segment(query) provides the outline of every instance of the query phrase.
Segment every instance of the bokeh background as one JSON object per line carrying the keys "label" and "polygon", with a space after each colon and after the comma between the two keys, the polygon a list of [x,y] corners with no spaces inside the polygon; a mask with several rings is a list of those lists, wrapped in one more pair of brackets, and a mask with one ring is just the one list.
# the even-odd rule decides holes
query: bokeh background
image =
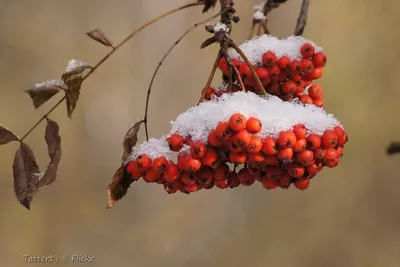
{"label": "bokeh background", "polygon": [[[400,56],[399,1],[336,0],[332,1],[312,1],[305,36],[325,48],[329,62],[320,83],[325,87],[326,109],[341,120],[349,134],[350,140],[345,150],[345,156],[338,168],[323,171],[307,191],[289,190],[266,191],[260,186],[230,190],[210,190],[189,195],[166,195],[160,186],[136,183],[125,198],[111,210],[105,210],[107,185],[120,161],[122,139],[126,131],[143,113],[145,95],[153,70],[170,45],[193,23],[206,17],[197,7],[172,16],[144,31],[119,51],[84,83],[80,100],[72,121],[67,118],[64,104],[51,115],[61,126],[63,156],[58,179],[52,186],[44,188],[35,198],[30,213],[16,201],[13,191],[12,163],[17,144],[2,146],[0,152],[0,266],[26,266],[23,255],[38,256],[84,254],[95,257],[93,266],[184,266],[188,267],[213,266],[340,267],[400,267],[400,182],[399,171],[400,157],[386,157],[385,148],[390,141],[400,137],[398,115]],[[143,1],[71,0],[67,1],[35,0],[16,1],[0,0],[0,122],[21,135],[56,102],[56,98],[35,112],[28,95],[21,92],[37,82],[59,78],[68,60],[74,57],[95,64],[108,50],[85,36],[85,32],[98,27],[104,30],[115,43],[121,40],[133,29],[151,18],[189,0]],[[154,137],[169,131],[169,122],[198,100],[200,91],[206,81],[217,50],[216,46],[199,51],[199,45],[209,35],[200,27],[183,41],[165,62],[154,85],[150,113],[150,132]],[[270,30],[279,37],[292,35],[302,0],[292,0],[270,13]],[[237,1],[238,14],[242,20],[234,26],[233,38],[240,43],[247,38],[251,22],[252,7],[257,1]],[[48,162],[43,125],[26,140],[34,150],[42,169]]]}

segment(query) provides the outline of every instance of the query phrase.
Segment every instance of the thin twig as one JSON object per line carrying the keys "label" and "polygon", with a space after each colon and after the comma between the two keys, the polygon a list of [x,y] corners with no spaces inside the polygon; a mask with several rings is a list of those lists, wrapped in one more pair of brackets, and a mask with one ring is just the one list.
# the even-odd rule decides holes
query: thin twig
{"label": "thin twig", "polygon": [[247,57],[244,53],[236,44],[232,39],[229,39],[229,44],[243,59],[250,69],[255,80],[258,86],[261,93],[265,96],[267,96],[268,95],[263,86],[259,78],[256,73],[254,68]]}
{"label": "thin twig", "polygon": [[393,142],[391,143],[390,143],[386,150],[386,152],[388,155],[392,155],[395,154],[400,153],[400,142]]}
{"label": "thin twig", "polygon": [[[99,67],[112,55],[120,48],[137,34],[149,26],[170,15],[187,8],[197,6],[204,5],[204,2],[194,2],[196,3],[187,4],[171,10],[151,20],[140,27],[136,29],[123,40],[108,53],[92,68],[90,70],[83,78],[82,82],[87,78]],[[58,107],[66,98],[67,94],[61,98],[48,112],[39,119],[21,139],[22,142],[30,133],[36,129],[38,125]]]}
{"label": "thin twig", "polygon": [[303,34],[307,21],[307,17],[310,1],[311,0],[303,0],[300,13],[298,18],[296,27],[294,35],[296,36],[300,36]]}
{"label": "thin twig", "polygon": [[191,26],[185,33],[181,35],[177,41],[172,45],[164,55],[158,64],[154,72],[152,77],[147,91],[146,102],[144,118],[146,137],[147,141],[149,137],[147,123],[148,117],[148,111],[151,92],[153,84],[160,68],[165,60],[172,51],[182,40],[188,34],[193,30],[199,26],[204,24],[216,18],[226,11],[226,9],[225,9],[220,12],[206,19]]}
{"label": "thin twig", "polygon": [[217,71],[218,64],[220,60],[222,57],[221,53],[218,53],[218,54],[214,63],[212,69],[205,87],[200,99],[197,104],[198,105],[203,101],[207,92],[207,88],[209,88],[215,75],[216,69]]}
{"label": "thin twig", "polygon": [[234,71],[236,75],[240,85],[242,89],[242,91],[246,92],[246,91],[243,81],[239,72],[236,66],[231,62],[229,64]]}

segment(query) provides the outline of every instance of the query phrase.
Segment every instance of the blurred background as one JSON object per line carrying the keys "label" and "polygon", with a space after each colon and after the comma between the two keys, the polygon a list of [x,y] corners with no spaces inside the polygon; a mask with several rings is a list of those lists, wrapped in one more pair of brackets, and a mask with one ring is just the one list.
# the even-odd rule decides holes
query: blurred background
{"label": "blurred background", "polygon": [[[336,0],[332,1],[311,1],[307,26],[304,35],[324,48],[329,60],[321,82],[325,89],[325,108],[342,121],[350,137],[339,167],[322,172],[307,191],[289,190],[266,191],[260,186],[230,190],[210,190],[189,195],[167,195],[160,186],[135,183],[125,198],[110,210],[105,210],[107,186],[120,162],[122,140],[126,131],[143,113],[146,90],[153,71],[168,48],[189,26],[214,12],[202,15],[200,6],[175,14],[140,34],[125,46],[84,83],[79,102],[72,121],[67,118],[64,104],[50,116],[60,124],[63,152],[58,178],[54,184],[41,190],[34,200],[30,213],[16,201],[13,191],[12,164],[17,143],[0,147],[0,266],[26,266],[23,255],[38,256],[84,254],[94,257],[93,266],[185,266],[234,267],[238,266],[313,267],[360,266],[400,267],[400,182],[399,171],[400,157],[386,157],[385,147],[391,140],[400,139],[400,127],[396,116],[398,112],[400,59],[399,1]],[[154,1],[98,0],[40,1],[28,0],[22,1],[0,0],[0,122],[22,136],[57,100],[59,95],[35,112],[28,95],[22,92],[38,82],[59,78],[69,59],[75,58],[94,64],[109,50],[86,37],[84,33],[98,27],[117,43],[135,28],[150,19],[189,0]],[[209,35],[200,26],[183,41],[165,62],[154,85],[150,110],[150,132],[152,136],[159,136],[169,131],[169,124],[178,114],[197,102],[201,89],[205,84],[217,51],[217,45],[200,51],[198,46]],[[291,0],[269,15],[270,31],[280,37],[292,35],[302,0]],[[248,37],[254,1],[237,1],[237,10],[241,20],[234,28],[233,38],[240,44]],[[43,170],[48,162],[43,125],[26,140],[33,149]]]}

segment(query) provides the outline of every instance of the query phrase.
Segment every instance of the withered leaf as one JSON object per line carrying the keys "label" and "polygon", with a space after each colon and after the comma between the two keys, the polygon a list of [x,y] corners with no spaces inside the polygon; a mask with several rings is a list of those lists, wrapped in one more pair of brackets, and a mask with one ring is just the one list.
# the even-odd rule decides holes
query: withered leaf
{"label": "withered leaf", "polygon": [[108,46],[114,48],[112,43],[110,39],[107,37],[103,31],[97,28],[91,31],[86,33],[90,38],[106,46]]}
{"label": "withered leaf", "polygon": [[26,144],[21,142],[20,148],[16,151],[13,165],[14,187],[14,192],[16,196],[18,201],[25,207],[29,210],[34,196],[35,196],[38,191],[39,177],[40,171],[38,166],[33,152],[30,147]]}
{"label": "withered leaf", "polygon": [[123,151],[122,161],[126,161],[130,153],[133,146],[135,146],[138,140],[138,131],[139,133],[141,123],[143,123],[143,121],[138,121],[140,122],[135,123],[127,132],[124,138],[123,145],[124,153]]}
{"label": "withered leaf", "polygon": [[39,107],[55,95],[60,91],[68,89],[67,88],[67,86],[62,81],[52,80],[53,81],[49,81],[37,84],[32,88],[24,91],[28,93],[31,98],[33,102],[34,107],[37,108]]}
{"label": "withered leaf", "polygon": [[201,44],[200,49],[203,49],[217,42],[217,38],[214,36],[211,37],[207,39]]}
{"label": "withered leaf", "polygon": [[43,177],[40,179],[39,184],[40,187],[47,185],[49,185],[55,181],[57,176],[58,165],[61,159],[62,152],[61,151],[61,138],[59,134],[59,128],[58,124],[54,121],[46,117],[47,122],[45,134],[45,139],[47,144],[49,157],[50,157],[50,162]]}
{"label": "withered leaf", "polygon": [[19,139],[15,134],[8,129],[3,126],[0,125],[0,145],[3,145],[13,141],[18,141]]}
{"label": "withered leaf", "polygon": [[127,171],[127,165],[122,165],[115,173],[111,183],[109,184],[108,189],[108,202],[106,208],[107,209],[109,209],[113,207],[115,203],[116,202],[126,195],[128,189],[134,180],[132,179]]}
{"label": "withered leaf", "polygon": [[204,7],[202,11],[203,13],[207,12],[210,8],[214,8],[217,2],[217,0],[198,0],[198,2],[204,2]]}

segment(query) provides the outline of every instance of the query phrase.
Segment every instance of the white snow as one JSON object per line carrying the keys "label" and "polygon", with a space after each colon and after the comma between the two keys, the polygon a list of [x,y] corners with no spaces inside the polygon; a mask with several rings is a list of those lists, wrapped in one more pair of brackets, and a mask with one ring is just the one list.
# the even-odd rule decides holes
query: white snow
{"label": "white snow", "polygon": [[[262,124],[262,131],[257,135],[263,138],[269,136],[277,137],[281,131],[290,130],[295,125],[299,123],[304,123],[308,130],[308,134],[316,134],[321,135],[327,130],[339,126],[343,127],[337,119],[331,114],[326,113],[324,109],[311,105],[305,105],[297,101],[286,102],[274,96],[269,96],[265,98],[250,92],[238,92],[231,94],[224,94],[218,98],[214,98],[210,101],[201,103],[200,105],[192,107],[178,116],[175,121],[171,122],[172,126],[171,130],[167,137],[174,133],[178,133],[185,137],[190,137],[194,141],[201,141],[206,142],[209,132],[217,126],[220,121],[228,121],[231,115],[238,112],[242,114],[247,118],[253,116],[261,120]],[[159,139],[152,139],[133,148],[132,154],[128,160],[129,161],[144,153],[153,159],[160,156],[168,158],[171,153],[165,136]]]}
{"label": "white snow", "polygon": [[63,81],[59,80],[48,80],[50,81],[40,82],[42,83],[37,83],[35,84],[35,88],[44,87],[44,86],[47,87],[53,86],[62,87],[62,88],[66,87],[65,83]]}
{"label": "white snow", "polygon": [[68,72],[72,71],[78,68],[85,67],[83,68],[90,67],[90,65],[86,62],[74,59],[71,59],[68,63],[66,68],[65,71]]}
{"label": "white snow", "polygon": [[[248,58],[251,63],[255,65],[262,65],[262,55],[269,50],[273,51],[278,58],[284,56],[288,56],[291,60],[298,59],[302,58],[300,51],[301,46],[305,43],[309,43],[313,45],[316,53],[322,51],[321,47],[317,46],[311,41],[299,36],[291,36],[284,39],[279,39],[273,36],[264,34],[264,35],[259,36],[245,42],[239,46],[240,48]],[[234,50],[229,50],[229,57],[237,59],[242,60],[242,57]]]}
{"label": "white snow", "polygon": [[214,32],[218,32],[218,31],[222,30],[226,32],[230,31],[229,30],[228,26],[224,23],[218,22],[214,25]]}
{"label": "white snow", "polygon": [[169,159],[170,153],[171,153],[167,140],[165,136],[162,136],[162,137],[158,139],[154,138],[150,138],[149,141],[144,142],[137,146],[133,147],[132,151],[126,162],[128,162],[136,159],[139,155],[144,154],[145,154],[152,159],[163,156],[168,159]]}
{"label": "white snow", "polygon": [[266,17],[262,11],[260,10],[256,10],[258,11],[255,11],[253,15],[253,19],[260,21],[266,19]]}

